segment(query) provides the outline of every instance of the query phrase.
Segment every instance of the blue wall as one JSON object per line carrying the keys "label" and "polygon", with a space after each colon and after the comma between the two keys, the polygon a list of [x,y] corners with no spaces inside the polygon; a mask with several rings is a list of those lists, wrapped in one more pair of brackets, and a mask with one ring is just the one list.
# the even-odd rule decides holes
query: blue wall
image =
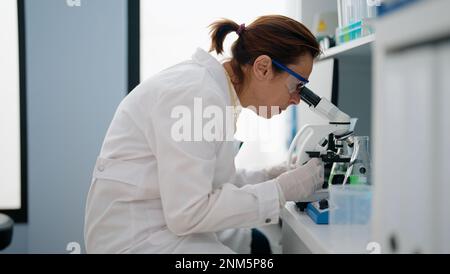
{"label": "blue wall", "polygon": [[91,179],[91,173],[105,134],[117,106],[127,91],[127,0],[81,0],[81,7],[68,7],[65,0],[25,0],[27,73],[28,163],[28,183],[29,223],[15,226],[13,245],[5,252],[20,253],[66,253],[66,245],[70,242],[79,242],[84,250],[83,233],[85,202]]}

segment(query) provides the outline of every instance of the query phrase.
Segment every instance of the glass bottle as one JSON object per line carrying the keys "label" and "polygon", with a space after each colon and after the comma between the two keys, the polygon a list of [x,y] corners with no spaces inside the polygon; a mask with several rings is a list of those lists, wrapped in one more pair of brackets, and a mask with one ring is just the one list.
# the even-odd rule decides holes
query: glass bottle
{"label": "glass bottle", "polygon": [[348,170],[347,169],[346,179],[343,181],[348,184],[349,183],[353,185],[370,185],[371,183],[370,178],[371,174],[371,165],[369,151],[369,136],[354,136],[354,147]]}

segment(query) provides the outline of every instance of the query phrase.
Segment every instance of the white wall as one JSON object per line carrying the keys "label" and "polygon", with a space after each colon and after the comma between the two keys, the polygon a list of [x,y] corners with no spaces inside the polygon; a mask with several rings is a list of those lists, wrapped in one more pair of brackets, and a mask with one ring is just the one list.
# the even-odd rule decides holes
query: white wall
{"label": "white wall", "polygon": [[333,11],[337,12],[337,0],[298,0],[300,6],[298,10],[299,10],[299,18],[308,28],[312,28],[314,23],[314,17],[316,13],[321,12],[326,12]]}

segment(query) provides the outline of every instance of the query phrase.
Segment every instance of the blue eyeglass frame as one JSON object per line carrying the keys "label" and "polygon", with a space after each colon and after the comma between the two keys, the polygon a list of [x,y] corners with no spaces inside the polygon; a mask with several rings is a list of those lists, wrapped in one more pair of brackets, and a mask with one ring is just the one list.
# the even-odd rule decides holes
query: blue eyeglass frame
{"label": "blue eyeglass frame", "polygon": [[303,85],[305,85],[309,83],[309,80],[308,80],[297,73],[293,71],[284,65],[280,63],[273,59],[272,58],[272,63],[274,64],[278,67],[291,75],[303,83]]}

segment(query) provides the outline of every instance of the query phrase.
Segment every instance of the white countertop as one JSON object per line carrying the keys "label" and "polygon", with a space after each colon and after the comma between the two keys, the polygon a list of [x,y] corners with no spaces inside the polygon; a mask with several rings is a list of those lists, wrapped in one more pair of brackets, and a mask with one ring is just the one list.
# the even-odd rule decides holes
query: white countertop
{"label": "white countertop", "polygon": [[299,211],[294,202],[288,202],[282,211],[281,216],[284,225],[289,225],[295,233],[312,253],[326,254],[335,253],[370,253],[366,249],[367,245],[369,242],[369,230],[368,226],[358,225],[347,226],[341,225],[318,225],[305,213]]}

